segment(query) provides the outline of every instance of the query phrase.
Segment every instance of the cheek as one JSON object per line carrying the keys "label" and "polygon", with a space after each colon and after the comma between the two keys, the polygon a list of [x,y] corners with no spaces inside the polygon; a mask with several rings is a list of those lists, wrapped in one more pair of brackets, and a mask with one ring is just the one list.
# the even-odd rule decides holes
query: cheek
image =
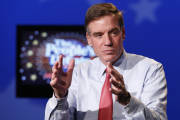
{"label": "cheek", "polygon": [[97,44],[93,46],[94,51],[97,53],[100,51],[100,48]]}
{"label": "cheek", "polygon": [[114,40],[114,42],[116,47],[119,48],[117,47],[121,48],[123,44],[123,39],[120,37]]}
{"label": "cheek", "polygon": [[101,47],[104,46],[99,43],[100,42],[95,42],[95,44],[94,42],[92,46],[93,48],[96,55],[102,54],[101,53]]}
{"label": "cheek", "polygon": [[117,41],[119,42],[115,42],[114,45],[114,49],[116,49],[116,52],[117,54],[123,50],[123,42],[121,41]]}
{"label": "cheek", "polygon": [[114,47],[116,48],[120,48],[122,45],[122,41],[120,40],[114,40]]}

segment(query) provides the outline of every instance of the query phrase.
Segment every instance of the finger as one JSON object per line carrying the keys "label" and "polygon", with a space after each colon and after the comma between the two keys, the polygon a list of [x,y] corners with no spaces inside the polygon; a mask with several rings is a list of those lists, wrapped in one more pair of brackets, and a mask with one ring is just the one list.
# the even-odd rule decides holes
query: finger
{"label": "finger", "polygon": [[121,81],[123,81],[123,77],[117,70],[113,69],[110,69],[112,70],[108,70],[110,71],[110,75],[116,78],[116,80]]}
{"label": "finger", "polygon": [[58,61],[56,61],[52,68],[52,72],[54,72],[54,70],[58,68]]}
{"label": "finger", "polygon": [[121,89],[117,89],[116,87],[112,86],[110,89],[110,91],[114,94],[118,96],[119,95],[123,92],[122,91]]}
{"label": "finger", "polygon": [[61,72],[62,72],[63,66],[63,55],[60,55],[59,57],[58,64],[58,68],[60,71]]}
{"label": "finger", "polygon": [[65,87],[66,86],[66,82],[57,78],[58,77],[54,77],[54,79],[50,81],[50,84],[51,86],[56,88],[60,86],[64,86]]}
{"label": "finger", "polygon": [[61,75],[58,69],[53,69],[53,71],[51,79],[54,80],[55,77],[56,79],[56,77],[60,79]]}
{"label": "finger", "polygon": [[117,74],[115,69],[113,67],[111,63],[109,62],[108,61],[107,68],[107,72],[110,74],[118,76],[115,74]]}
{"label": "finger", "polygon": [[121,77],[113,75],[114,74],[110,74],[111,77],[113,81],[119,84],[120,85],[124,86],[124,81],[125,80],[121,79]]}
{"label": "finger", "polygon": [[75,63],[74,59],[72,59],[69,64],[68,66],[68,70],[67,71],[68,75],[72,75],[72,74],[74,67]]}
{"label": "finger", "polygon": [[107,68],[112,69],[113,69],[112,63],[110,62],[107,63]]}
{"label": "finger", "polygon": [[57,75],[53,72],[51,76],[51,80],[54,80],[56,76]]}
{"label": "finger", "polygon": [[55,68],[54,70],[53,68],[53,72],[55,75],[58,74],[59,70]]}
{"label": "finger", "polygon": [[58,73],[57,75],[57,69],[53,69],[53,71],[51,75],[51,80],[52,80],[56,79],[54,78],[57,77]]}
{"label": "finger", "polygon": [[124,86],[124,81],[122,75],[121,76],[118,72],[117,74],[113,69],[112,72],[110,74],[112,79],[118,82],[122,85]]}
{"label": "finger", "polygon": [[120,89],[124,89],[124,87],[120,81],[117,81],[111,77],[110,81],[112,85],[113,85],[117,88]]}
{"label": "finger", "polygon": [[51,83],[49,84],[53,87],[56,87],[58,84],[58,80],[59,79],[55,78],[49,82]]}
{"label": "finger", "polygon": [[110,65],[110,68],[108,65],[108,69],[107,69],[109,74],[110,74],[113,79],[121,82],[122,85],[124,85],[124,83],[123,76],[116,70],[113,68],[113,70],[111,66],[113,65]]}
{"label": "finger", "polygon": [[[59,77],[60,77],[61,72],[58,68],[58,62],[57,60],[52,69],[52,76]],[[55,77],[50,77],[53,79]]]}
{"label": "finger", "polygon": [[106,71],[107,70],[106,72],[110,73],[113,68],[111,63],[109,62],[108,62],[106,67],[107,67]]}
{"label": "finger", "polygon": [[58,84],[62,84],[60,85],[66,86],[66,81],[64,81],[65,78],[64,77],[59,75],[58,73],[57,75],[55,71],[52,75],[52,79],[50,80],[58,80],[56,81],[57,83]]}

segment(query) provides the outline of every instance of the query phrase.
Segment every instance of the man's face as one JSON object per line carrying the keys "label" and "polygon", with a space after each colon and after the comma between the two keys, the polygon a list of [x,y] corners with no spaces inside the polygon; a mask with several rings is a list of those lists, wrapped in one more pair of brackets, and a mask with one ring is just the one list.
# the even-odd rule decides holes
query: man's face
{"label": "man's face", "polygon": [[125,30],[120,28],[118,20],[118,17],[114,15],[107,15],[109,16],[104,16],[90,22],[87,27],[88,29],[88,33],[87,31],[86,35],[88,42],[88,44],[93,47],[94,51],[96,54],[104,64],[108,64],[106,63],[109,62],[114,63],[121,55],[123,51],[123,41],[125,38]]}

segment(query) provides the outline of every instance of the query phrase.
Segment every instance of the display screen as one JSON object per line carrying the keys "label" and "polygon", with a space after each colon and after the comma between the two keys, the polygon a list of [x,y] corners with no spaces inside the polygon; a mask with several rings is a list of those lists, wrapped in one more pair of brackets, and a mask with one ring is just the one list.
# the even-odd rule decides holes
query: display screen
{"label": "display screen", "polygon": [[72,58],[75,59],[75,63],[78,64],[82,62],[95,56],[93,49],[88,45],[85,36],[85,31],[83,26],[46,26],[40,25],[42,26],[34,25],[17,25],[17,33],[16,68],[16,93],[17,97],[52,97],[52,89],[49,84],[50,82],[53,64],[59,59],[59,55],[63,55],[63,70],[66,71],[68,66],[69,62]]}

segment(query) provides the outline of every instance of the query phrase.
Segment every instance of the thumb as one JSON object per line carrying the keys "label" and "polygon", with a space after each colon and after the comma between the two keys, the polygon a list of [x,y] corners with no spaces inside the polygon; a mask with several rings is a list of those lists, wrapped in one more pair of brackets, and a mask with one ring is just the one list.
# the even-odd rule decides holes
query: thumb
{"label": "thumb", "polygon": [[74,69],[75,61],[76,60],[72,59],[69,64],[68,67],[67,73],[71,75],[72,75],[73,69]]}
{"label": "thumb", "polygon": [[107,65],[107,70],[109,73],[111,69],[113,69],[112,63],[110,62],[108,62]]}

